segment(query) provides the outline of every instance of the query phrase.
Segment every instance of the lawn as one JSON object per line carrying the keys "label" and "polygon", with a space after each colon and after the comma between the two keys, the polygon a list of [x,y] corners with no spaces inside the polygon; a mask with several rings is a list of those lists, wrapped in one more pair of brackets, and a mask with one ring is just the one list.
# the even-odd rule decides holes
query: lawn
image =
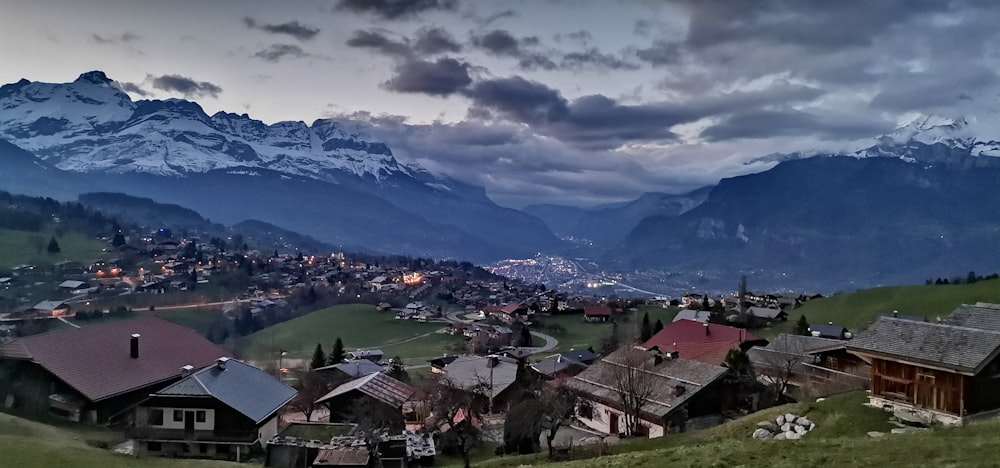
{"label": "lawn", "polygon": [[58,466],[115,468],[133,467],[137,468],[206,467],[240,467],[245,465],[226,462],[156,458],[137,458],[118,454],[97,448],[91,444],[113,442],[121,438],[121,433],[106,429],[80,425],[47,425],[0,413],[0,465],[4,466],[29,468],[36,467],[44,468]]}
{"label": "lawn", "polygon": [[239,340],[238,346],[245,358],[250,359],[264,358],[272,355],[273,350],[286,349],[289,358],[306,359],[310,357],[317,343],[321,343],[326,351],[330,350],[336,338],[341,338],[347,351],[365,348],[381,348],[390,357],[398,354],[406,361],[414,361],[418,358],[433,357],[441,354],[445,343],[459,338],[434,333],[446,326],[440,323],[422,323],[406,320],[396,320],[391,312],[381,312],[371,305],[356,304],[337,306],[313,312],[301,317],[269,327]]}
{"label": "lawn", "polygon": [[[77,233],[66,233],[61,236],[56,236],[61,252],[56,254],[49,254],[45,249],[51,237],[55,236],[55,230],[47,229],[37,232],[31,232],[6,229],[0,229],[0,269],[6,269],[25,264],[52,264],[64,261],[71,261],[90,262],[101,258],[107,254],[103,251],[108,245],[98,240],[88,238]],[[41,246],[39,250],[39,241]]]}
{"label": "lawn", "polygon": [[[566,333],[553,335],[560,343],[553,352],[560,352],[591,347],[597,348],[602,337],[606,335],[611,327],[610,323],[592,323],[584,322],[582,314],[575,314],[571,315],[559,315],[542,318],[544,325],[536,330],[542,333],[549,333],[547,327],[555,323],[565,328]],[[623,317],[616,317],[620,332],[629,336],[637,335],[643,314],[649,313],[651,325],[659,319],[664,325],[668,325],[673,319],[677,312],[677,308],[643,307],[635,312],[629,312]]]}
{"label": "lawn", "polygon": [[822,323],[833,322],[846,327],[852,331],[857,331],[875,320],[879,314],[892,313],[895,309],[901,314],[923,316],[931,320],[946,316],[962,304],[971,304],[977,302],[989,302],[1000,303],[1000,280],[989,280],[972,284],[950,285],[930,285],[875,288],[848,294],[841,294],[808,302],[791,313],[786,323],[761,331],[762,337],[769,338],[783,332],[790,332],[801,315],[805,315],[809,323]]}

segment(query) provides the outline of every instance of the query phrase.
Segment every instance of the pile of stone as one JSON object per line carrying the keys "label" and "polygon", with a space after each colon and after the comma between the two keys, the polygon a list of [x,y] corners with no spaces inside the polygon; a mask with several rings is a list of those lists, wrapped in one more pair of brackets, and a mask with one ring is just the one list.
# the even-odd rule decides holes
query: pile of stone
{"label": "pile of stone", "polygon": [[779,415],[774,422],[768,421],[763,421],[758,424],[758,428],[752,434],[753,439],[762,440],[795,440],[799,439],[815,428],[815,424],[807,418],[789,413],[787,414]]}

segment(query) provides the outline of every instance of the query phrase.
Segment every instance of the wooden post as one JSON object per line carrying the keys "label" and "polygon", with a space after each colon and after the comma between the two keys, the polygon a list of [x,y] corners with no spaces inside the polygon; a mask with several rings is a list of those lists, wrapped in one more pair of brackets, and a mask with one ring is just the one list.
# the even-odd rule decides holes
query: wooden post
{"label": "wooden post", "polygon": [[240,459],[240,445],[237,444],[235,445],[236,449],[236,461],[238,464],[241,460]]}

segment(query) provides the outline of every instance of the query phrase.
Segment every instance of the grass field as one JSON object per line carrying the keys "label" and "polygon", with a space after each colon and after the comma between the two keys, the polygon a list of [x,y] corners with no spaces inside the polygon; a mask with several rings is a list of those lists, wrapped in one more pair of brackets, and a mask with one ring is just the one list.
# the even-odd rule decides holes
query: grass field
{"label": "grass field", "polygon": [[[61,252],[56,254],[49,254],[45,249],[51,237],[55,235],[55,231],[51,229],[46,229],[39,232],[31,232],[6,229],[0,229],[0,269],[6,269],[25,264],[51,264],[63,261],[74,261],[89,262],[102,258],[106,253],[102,251],[107,245],[97,240],[87,238],[77,233],[67,233],[60,237],[56,236]],[[37,247],[41,241],[41,250]]]}
{"label": "grass field", "polygon": [[982,301],[1000,303],[1000,280],[989,280],[972,284],[950,285],[930,285],[875,288],[848,294],[841,294],[809,302],[791,313],[787,322],[760,332],[763,337],[769,338],[783,332],[791,331],[801,315],[805,315],[809,323],[826,323],[831,321],[855,331],[874,321],[879,314],[890,313],[897,309],[900,314],[923,316],[931,320],[939,316],[945,317],[961,304],[969,304]]}
{"label": "grass field", "polygon": [[431,358],[442,354],[445,344],[460,340],[460,338],[434,333],[446,326],[440,323],[422,323],[406,320],[396,320],[391,312],[379,312],[374,306],[357,304],[337,306],[313,312],[302,317],[278,324],[243,338],[237,344],[244,358],[253,359],[265,358],[273,355],[274,350],[285,349],[289,358],[309,359],[318,342],[329,352],[336,338],[341,338],[347,351],[364,348],[381,348],[389,358],[398,354],[408,363],[419,358]]}
{"label": "grass field", "polygon": [[[558,324],[567,330],[564,334],[553,335],[560,343],[553,352],[563,352],[572,349],[585,349],[592,346],[596,349],[600,342],[601,338],[607,334],[611,323],[592,323],[584,322],[581,313],[572,315],[560,315],[543,318],[544,326],[536,330],[545,333],[549,333],[546,327],[553,324]],[[676,308],[644,307],[635,312],[628,313],[624,321],[621,316],[617,318],[619,329],[623,334],[636,335],[644,313],[649,313],[651,323],[655,323],[659,319],[665,325],[670,324],[677,312]]]}
{"label": "grass field", "polygon": [[107,450],[97,448],[87,443],[112,443],[121,438],[121,434],[107,429],[77,425],[69,426],[52,426],[0,413],[0,466],[24,468],[45,468],[59,466],[69,467],[134,468],[211,467],[238,467],[247,465],[226,462],[154,458],[137,458],[116,454]]}

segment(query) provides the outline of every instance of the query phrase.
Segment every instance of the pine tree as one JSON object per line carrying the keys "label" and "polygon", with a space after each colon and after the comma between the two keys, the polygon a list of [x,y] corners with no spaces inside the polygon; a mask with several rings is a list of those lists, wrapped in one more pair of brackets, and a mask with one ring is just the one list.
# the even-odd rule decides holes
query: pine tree
{"label": "pine tree", "polygon": [[343,343],[340,337],[337,337],[334,344],[333,348],[329,355],[328,363],[331,365],[339,364],[343,362],[346,356]]}
{"label": "pine tree", "polygon": [[310,369],[315,369],[326,366],[326,356],[320,343],[317,343],[316,347],[311,360],[310,365]]}
{"label": "pine tree", "polygon": [[47,249],[48,253],[53,254],[59,253],[61,250],[59,245],[54,236],[52,236],[48,244]]}
{"label": "pine tree", "polygon": [[652,335],[654,336],[660,332],[665,327],[660,319],[656,319],[658,320],[654,323],[652,330]]}
{"label": "pine tree", "polygon": [[810,335],[809,327],[810,327],[809,323],[803,314],[798,320],[795,327],[795,334],[807,336]]}
{"label": "pine tree", "polygon": [[640,329],[639,338],[640,342],[644,343],[649,340],[652,336],[652,330],[648,312],[645,312],[641,322]]}
{"label": "pine tree", "polygon": [[121,232],[117,232],[114,236],[112,240],[112,246],[116,248],[120,247],[126,244],[126,241],[124,236]]}

